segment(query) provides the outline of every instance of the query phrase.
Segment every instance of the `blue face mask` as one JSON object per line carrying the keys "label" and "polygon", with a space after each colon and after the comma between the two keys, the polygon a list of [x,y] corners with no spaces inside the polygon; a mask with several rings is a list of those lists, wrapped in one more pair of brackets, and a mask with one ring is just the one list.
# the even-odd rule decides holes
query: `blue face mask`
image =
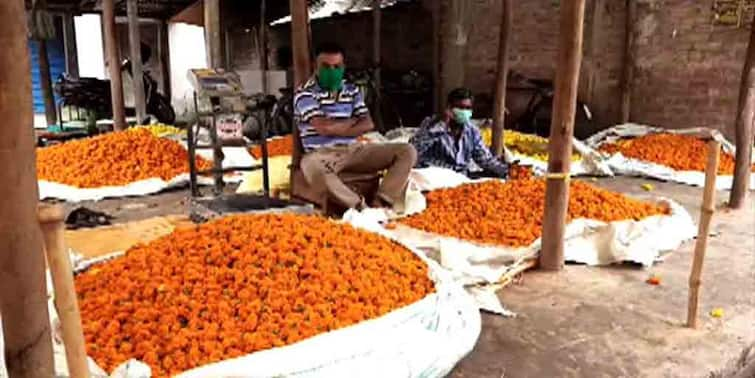
{"label": "blue face mask", "polygon": [[472,118],[473,112],[471,109],[452,108],[453,117],[455,122],[459,124],[466,124],[470,122]]}

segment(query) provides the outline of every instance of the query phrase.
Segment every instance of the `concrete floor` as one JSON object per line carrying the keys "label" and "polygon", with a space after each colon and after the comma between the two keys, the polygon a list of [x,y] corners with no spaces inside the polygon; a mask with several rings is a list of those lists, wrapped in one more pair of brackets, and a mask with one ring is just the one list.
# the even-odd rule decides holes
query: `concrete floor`
{"label": "concrete floor", "polygon": [[[718,211],[713,220],[712,233],[705,262],[700,310],[700,329],[685,329],[689,274],[694,243],[688,242],[651,269],[623,266],[598,268],[570,265],[561,273],[527,272],[521,284],[509,286],[499,293],[506,306],[520,315],[516,318],[505,318],[484,314],[482,332],[475,350],[457,366],[450,376],[456,378],[545,377],[721,377],[728,376],[755,377],[755,347],[755,322],[755,200],[751,199],[746,210],[735,212]],[[116,223],[160,215],[186,213],[186,190],[179,190],[148,197],[83,204],[117,216]],[[649,180],[624,177],[594,181],[598,185],[637,196],[662,196],[672,198],[684,205],[697,220],[703,189]],[[652,272],[662,278],[661,286],[652,286],[644,283]],[[715,319],[708,315],[713,308],[723,308],[724,318]],[[656,189],[649,194],[639,186],[644,183],[652,183]],[[728,192],[719,192],[718,203],[728,200]],[[743,367],[750,361],[752,365],[745,375]]]}

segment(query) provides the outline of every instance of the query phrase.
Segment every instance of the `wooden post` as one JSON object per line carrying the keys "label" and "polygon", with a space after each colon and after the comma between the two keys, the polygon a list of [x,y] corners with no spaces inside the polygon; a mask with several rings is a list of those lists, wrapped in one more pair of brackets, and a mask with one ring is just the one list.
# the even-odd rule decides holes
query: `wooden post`
{"label": "wooden post", "polygon": [[634,25],[636,21],[637,13],[637,4],[636,0],[625,0],[625,32],[624,55],[623,67],[621,83],[621,123],[625,123],[629,122],[631,113],[631,98],[633,90],[634,71],[636,56],[635,29]]}
{"label": "wooden post", "polygon": [[443,96],[450,92],[452,89],[463,86],[465,82],[465,56],[469,33],[468,27],[469,9],[473,4],[467,0],[449,0],[442,5],[444,23],[442,43],[442,65],[441,69],[442,83],[442,88],[441,92]]}
{"label": "wooden post", "polygon": [[739,99],[736,123],[735,138],[736,149],[734,178],[729,202],[729,206],[734,209],[739,209],[743,207],[749,190],[751,173],[753,141],[753,121],[755,121],[755,27],[752,28],[740,86]]}
{"label": "wooden post", "polygon": [[75,78],[79,78],[79,70],[77,52],[76,38],[73,13],[64,13],[62,16],[63,36],[65,51],[66,71],[68,75]]}
{"label": "wooden post", "polygon": [[123,131],[126,127],[123,91],[121,72],[121,66],[115,19],[114,4],[114,0],[102,0],[102,21],[104,28],[104,41],[106,50],[111,91],[111,95],[114,129]]}
{"label": "wooden post", "polygon": [[441,73],[441,50],[442,32],[441,13],[442,1],[432,1],[432,8],[433,32],[432,52],[433,54],[433,108],[435,113],[440,113],[441,109],[443,106],[443,96],[442,89],[443,87]]}
{"label": "wooden post", "polygon": [[208,67],[213,68],[223,68],[223,60],[220,29],[220,13],[219,0],[204,0],[204,17],[205,39],[208,63]]}
{"label": "wooden post", "polygon": [[138,8],[138,0],[127,0],[127,10],[130,52],[131,62],[131,72],[134,95],[137,124],[141,124],[147,117],[146,110],[145,95],[145,91],[143,79],[143,72],[141,52],[141,47],[140,30]]}
{"label": "wooden post", "polygon": [[170,57],[169,48],[168,25],[166,22],[162,21],[158,25],[158,55],[160,60],[161,74],[162,77],[160,90],[166,98],[172,99],[171,86]]}
{"label": "wooden post", "polygon": [[55,304],[61,323],[62,337],[65,348],[67,364],[71,378],[89,378],[89,371],[84,336],[74,283],[73,274],[70,258],[65,246],[64,231],[65,227],[64,220],[64,210],[59,206],[41,204],[38,209],[38,219],[43,232],[45,249],[48,263],[54,288]]}
{"label": "wooden post", "polygon": [[581,64],[585,0],[561,0],[559,43],[553,116],[550,130],[548,171],[542,237],[542,249],[540,255],[540,266],[546,270],[559,270],[563,268],[564,260],[564,234],[568,204],[569,177],[578,84]]}
{"label": "wooden post", "polygon": [[494,110],[494,118],[492,134],[492,147],[493,151],[496,156],[501,156],[503,152],[503,135],[505,123],[506,103],[507,79],[509,71],[509,38],[511,30],[512,17],[511,0],[502,0],[502,20],[500,28],[498,59],[498,66]]}
{"label": "wooden post", "polygon": [[268,86],[268,72],[269,68],[268,55],[268,44],[267,23],[267,19],[266,15],[267,11],[267,0],[261,0],[260,7],[259,46],[260,44],[260,68],[262,75],[262,89],[263,93],[268,94],[269,90]]}
{"label": "wooden post", "polygon": [[0,186],[0,255],[0,310],[4,341],[4,356],[8,377],[52,377],[54,373],[49,316],[47,306],[44,254],[36,211],[38,196],[38,190],[36,178],[35,147],[32,124],[33,120],[31,74],[29,55],[24,1],[20,0],[0,0],[0,45],[4,51],[0,55],[0,85],[3,89],[0,98],[0,117],[4,125],[0,129],[0,181],[6,184]]}
{"label": "wooden post", "polygon": [[701,277],[708,238],[710,225],[715,208],[715,184],[718,170],[720,153],[720,143],[714,140],[708,141],[708,159],[706,167],[706,172],[703,200],[698,234],[695,246],[694,258],[689,281],[689,295],[687,325],[690,328],[697,328],[699,293],[702,281]]}
{"label": "wooden post", "polygon": [[[292,47],[294,76],[294,89],[295,89],[305,84],[311,74],[312,66],[310,48],[310,33],[307,0],[290,0],[290,10],[292,19],[291,26]],[[301,158],[301,152],[297,146],[301,146],[300,136],[298,130],[297,125],[294,124],[292,128],[292,136],[294,140],[294,146],[292,154],[292,164],[295,168],[291,170],[291,192],[294,193],[293,182],[293,174],[299,163]]]}
{"label": "wooden post", "polygon": [[40,82],[44,103],[46,119],[47,125],[53,125],[57,124],[57,113],[54,99],[48,54],[46,40],[42,38],[37,39],[38,47],[38,58]]}
{"label": "wooden post", "polygon": [[372,8],[373,21],[372,25],[373,29],[372,58],[372,64],[374,71],[374,81],[375,99],[374,103],[373,116],[377,130],[384,132],[386,131],[382,115],[382,90],[381,67],[382,63],[381,56],[381,40],[382,18],[382,11],[381,6],[382,0],[373,0]]}

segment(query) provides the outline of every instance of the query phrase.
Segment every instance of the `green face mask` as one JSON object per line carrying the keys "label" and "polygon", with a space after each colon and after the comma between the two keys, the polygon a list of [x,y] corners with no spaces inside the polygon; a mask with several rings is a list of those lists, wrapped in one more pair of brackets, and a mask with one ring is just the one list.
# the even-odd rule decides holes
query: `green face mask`
{"label": "green face mask", "polygon": [[344,68],[342,67],[333,68],[329,67],[323,67],[319,68],[317,76],[319,86],[331,92],[335,92],[341,90],[344,73]]}
{"label": "green face mask", "polygon": [[457,124],[465,124],[470,122],[472,118],[473,113],[471,109],[452,108],[453,117]]}

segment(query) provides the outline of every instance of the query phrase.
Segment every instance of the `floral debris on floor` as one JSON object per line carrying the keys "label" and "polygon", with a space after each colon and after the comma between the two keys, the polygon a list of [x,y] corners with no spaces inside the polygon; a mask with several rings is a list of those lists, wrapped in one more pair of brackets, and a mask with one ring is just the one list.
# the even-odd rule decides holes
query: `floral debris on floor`
{"label": "floral debris on floor", "polygon": [[89,269],[75,277],[88,353],[101,366],[109,371],[131,357],[149,364],[155,376],[167,376],[198,366],[296,342],[323,333],[383,315],[395,309],[414,303],[435,290],[426,265],[409,250],[383,237],[317,216],[288,215],[248,215],[227,217],[203,225],[187,227],[149,243],[131,248],[123,257]]}

